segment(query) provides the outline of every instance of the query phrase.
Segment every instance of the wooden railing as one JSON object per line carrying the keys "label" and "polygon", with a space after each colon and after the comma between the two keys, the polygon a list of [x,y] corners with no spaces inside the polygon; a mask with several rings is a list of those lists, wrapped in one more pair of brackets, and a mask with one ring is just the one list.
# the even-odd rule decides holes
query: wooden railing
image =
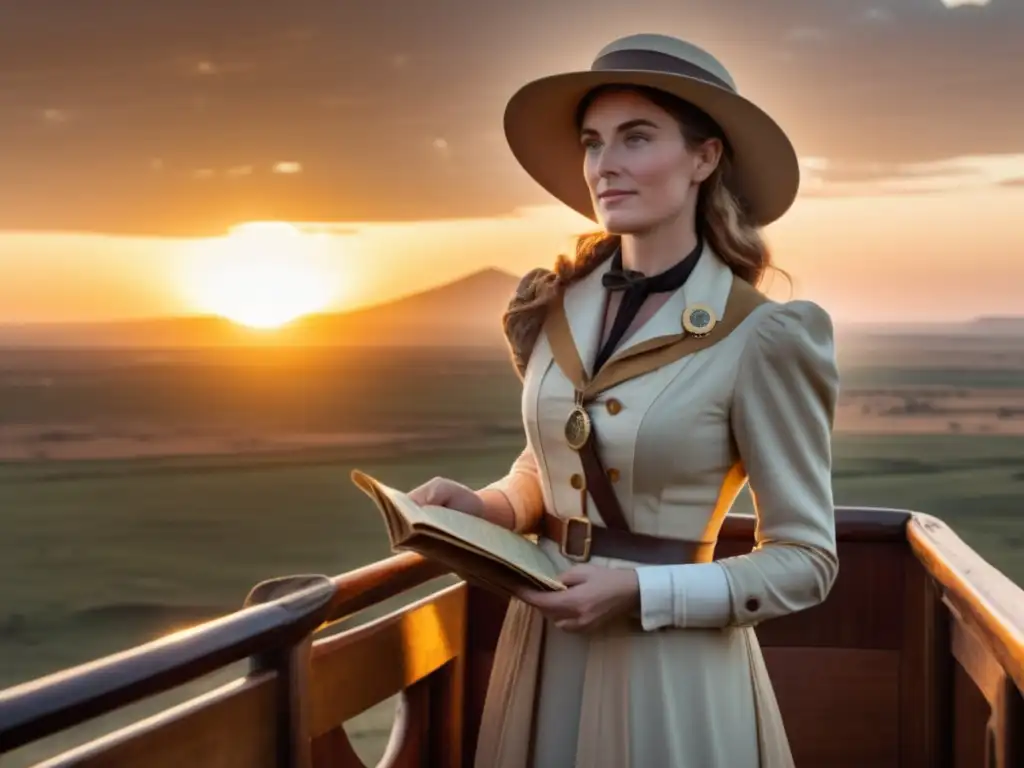
{"label": "wooden railing", "polygon": [[[463,585],[444,590],[399,612],[345,633],[314,641],[315,633],[364,609],[445,574],[443,570],[414,554],[402,554],[333,578],[316,575],[289,576],[260,583],[249,594],[241,611],[121,653],[0,692],[0,755],[161,692],[176,688],[235,662],[250,659],[250,672],[242,679],[47,761],[46,766],[137,766],[178,768],[208,765],[248,767],[292,766],[327,765],[360,764],[342,756],[352,751],[340,726],[347,718],[415,684],[462,652]],[[379,649],[375,667],[366,668],[366,650]],[[393,673],[418,660],[420,666],[396,680]],[[437,639],[450,637],[450,649],[437,653]],[[327,726],[322,724],[334,707],[342,713]],[[415,643],[409,630],[430,632]],[[379,650],[390,641],[389,654],[380,656]],[[353,698],[366,703],[353,708]],[[347,646],[350,652],[330,654]]]}
{"label": "wooden railing", "polygon": [[[399,693],[402,700],[382,766],[468,766],[505,602],[461,582],[375,620],[332,635],[317,631],[444,574],[442,569],[406,553],[339,576],[292,576],[257,584],[239,612],[123,653],[0,692],[0,755],[248,658],[251,671],[241,679],[51,759],[46,766],[294,766],[361,766],[344,730],[346,720]],[[954,768],[1007,768],[1024,764],[1024,592],[986,563],[937,519],[898,511],[842,509],[837,512],[841,571],[830,597],[819,607],[757,627],[798,765],[947,766]],[[753,541],[753,518],[727,517],[717,557],[748,552]]]}
{"label": "wooden railing", "polygon": [[[917,514],[908,522],[907,537],[912,551],[941,594],[942,609],[936,609],[947,626],[940,629],[931,640],[939,667],[934,694],[946,701],[947,723],[951,725],[954,765],[987,768],[1024,768],[1024,591],[978,555],[937,518]],[[948,654],[955,661],[951,675],[939,659]]]}

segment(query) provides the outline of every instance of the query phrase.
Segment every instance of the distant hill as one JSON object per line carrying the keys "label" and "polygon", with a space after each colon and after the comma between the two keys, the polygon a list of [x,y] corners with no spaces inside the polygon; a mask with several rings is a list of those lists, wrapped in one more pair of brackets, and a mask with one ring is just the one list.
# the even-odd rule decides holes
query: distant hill
{"label": "distant hill", "polygon": [[837,332],[848,338],[904,337],[908,339],[922,337],[953,337],[969,339],[986,338],[1024,338],[1024,316],[1006,315],[1008,316],[979,316],[965,321],[899,322],[880,323],[862,322],[837,323]]}
{"label": "distant hill", "polygon": [[1024,316],[983,316],[976,319],[974,324],[977,331],[1005,335],[1019,336],[1024,335]]}
{"label": "distant hill", "polygon": [[194,316],[88,323],[49,323],[0,326],[0,347],[75,347],[172,348],[263,345],[416,346],[495,346],[504,344],[500,322],[501,315],[518,282],[517,276],[495,269],[485,269],[449,283],[380,304],[347,312],[310,315],[279,329],[269,331],[249,329],[217,316]]}

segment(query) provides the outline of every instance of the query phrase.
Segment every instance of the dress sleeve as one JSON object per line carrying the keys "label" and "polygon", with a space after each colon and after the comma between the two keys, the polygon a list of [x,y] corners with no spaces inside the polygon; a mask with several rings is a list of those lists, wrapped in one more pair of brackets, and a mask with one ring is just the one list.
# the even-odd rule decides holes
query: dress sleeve
{"label": "dress sleeve", "polygon": [[513,510],[515,531],[525,533],[535,529],[539,523],[544,509],[544,502],[537,462],[531,449],[528,445],[514,461],[508,473],[503,477],[482,488],[481,491],[498,491],[504,496]]}
{"label": "dress sleeve", "polygon": [[754,552],[703,564],[639,568],[643,626],[649,630],[663,626],[704,627],[751,624],[809,608],[825,600],[838,573],[831,468],[831,435],[839,384],[831,318],[821,307],[809,301],[792,301],[774,307],[753,333],[741,357],[734,392],[730,421],[741,461],[746,469],[757,517]]}
{"label": "dress sleeve", "polygon": [[717,561],[730,584],[733,623],[746,625],[813,607],[827,598],[838,572],[832,480],[831,436],[839,384],[831,317],[819,306],[809,301],[792,301],[782,305],[764,320],[742,361],[736,385],[732,415],[732,425],[740,456],[746,470],[757,516],[754,552]]}

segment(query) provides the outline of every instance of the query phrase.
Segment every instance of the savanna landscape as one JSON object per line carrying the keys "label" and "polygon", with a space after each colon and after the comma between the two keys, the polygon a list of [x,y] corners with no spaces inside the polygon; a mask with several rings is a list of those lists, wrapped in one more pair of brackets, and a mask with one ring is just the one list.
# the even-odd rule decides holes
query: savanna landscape
{"label": "savanna landscape", "polygon": [[[742,273],[768,261],[792,279],[759,283],[772,298],[817,301],[834,319],[841,380],[833,437],[833,486],[838,506],[912,509],[941,519],[983,558],[1024,588],[1024,236],[1024,100],[1009,98],[1024,78],[1024,2],[984,0],[638,2],[376,2],[0,0],[0,661],[0,692],[238,611],[255,584],[290,574],[341,574],[391,555],[379,510],[349,479],[356,467],[399,489],[442,475],[478,487],[504,474],[523,446],[520,386],[503,339],[502,314],[522,275],[578,247],[578,237],[595,229],[641,234],[625,267],[652,275],[689,248],[689,226]],[[865,548],[860,538],[842,556],[857,609],[843,597],[823,607],[821,637],[799,626],[768,651],[783,663],[779,698],[810,766],[819,752],[869,764],[941,764],[1017,764],[1024,728],[1020,595],[956,546],[935,546],[942,562],[904,568],[893,547]],[[250,666],[240,663],[9,752],[10,721],[0,722],[0,768],[25,768],[242,677]],[[640,64],[690,105],[668,112],[660,99],[546,101],[533,118],[516,118],[535,84],[558,72],[601,71]],[[271,717],[302,726],[303,707],[266,704],[286,688],[275,683],[254,694],[253,740],[216,708],[208,731],[164,729],[173,751],[154,750],[188,765],[222,757],[202,734],[226,735],[270,760]],[[399,696],[345,722],[353,747],[368,766],[384,755]],[[446,575],[335,624],[330,633],[391,612],[455,580]],[[342,696],[362,694],[387,675],[347,647],[338,655],[368,676],[320,686]],[[437,696],[421,686],[426,727],[445,750],[458,727],[438,729]],[[412,650],[446,636],[416,627],[395,633]],[[559,144],[538,132],[534,149],[515,137],[573,122]],[[751,494],[743,492],[732,512],[753,514]],[[856,750],[878,739],[880,761]],[[860,518],[850,538],[876,535]],[[756,629],[768,648],[776,626]],[[747,225],[763,226],[764,251]],[[376,634],[363,647],[390,649]],[[407,673],[407,656],[386,670]]]}
{"label": "savanna landscape", "polygon": [[[236,609],[254,584],[269,577],[302,572],[340,573],[388,555],[384,529],[375,509],[347,478],[356,466],[398,487],[410,487],[440,473],[477,486],[503,473],[521,446],[519,384],[495,328],[515,278],[490,270],[362,315],[365,326],[340,316],[317,321],[358,330],[345,345],[214,340],[187,348],[143,338],[147,346],[99,344],[63,348],[44,344],[9,346],[0,353],[0,570],[0,688],[114,652]],[[835,489],[838,504],[917,509],[941,517],[976,550],[1021,585],[1024,580],[1024,333],[1014,323],[979,322],[955,328],[839,328],[839,349],[843,388],[835,435]],[[240,672],[233,669],[13,754],[4,765],[20,766],[224,681]],[[348,724],[356,747],[367,759],[382,752],[393,714],[388,703]],[[472,293],[473,309],[452,314],[452,300]],[[387,334],[374,338],[368,329],[390,316]],[[752,511],[744,494],[735,511]],[[445,328],[438,326],[439,307],[446,307]],[[420,596],[435,583],[401,599]]]}

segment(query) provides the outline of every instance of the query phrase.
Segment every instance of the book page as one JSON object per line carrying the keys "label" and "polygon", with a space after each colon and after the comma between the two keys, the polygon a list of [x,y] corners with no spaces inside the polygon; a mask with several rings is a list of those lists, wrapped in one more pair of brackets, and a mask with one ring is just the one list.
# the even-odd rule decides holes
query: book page
{"label": "book page", "polygon": [[379,488],[372,484],[363,485],[357,481],[357,484],[372,498],[380,510],[385,521],[390,543],[393,548],[401,545],[411,532],[409,522],[400,510],[383,494]]}
{"label": "book page", "polygon": [[435,529],[446,538],[458,540],[473,549],[507,563],[514,568],[539,578],[555,588],[565,588],[557,579],[558,571],[555,565],[536,544],[519,534],[496,525],[486,520],[451,509],[437,506],[419,506],[403,492],[385,485],[359,470],[353,470],[352,481],[372,498],[379,494],[396,507],[407,520],[410,526],[421,531],[427,528]]}

